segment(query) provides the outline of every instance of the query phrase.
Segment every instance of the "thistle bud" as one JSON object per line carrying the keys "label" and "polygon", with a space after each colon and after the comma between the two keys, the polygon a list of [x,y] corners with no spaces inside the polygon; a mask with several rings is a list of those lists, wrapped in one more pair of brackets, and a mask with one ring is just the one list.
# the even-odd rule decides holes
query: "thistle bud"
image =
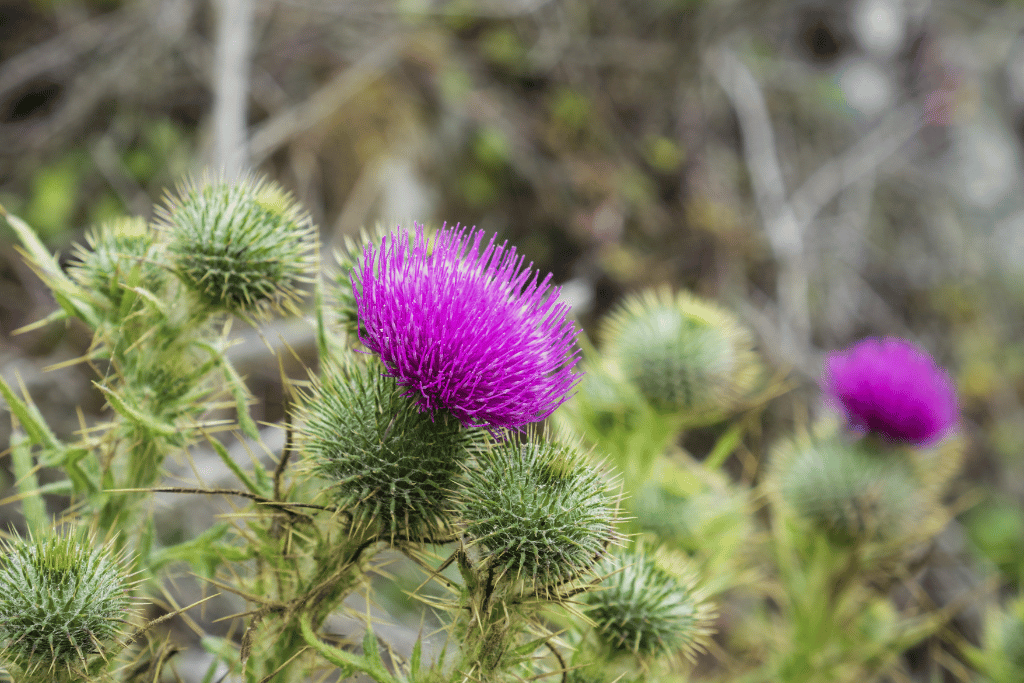
{"label": "thistle bud", "polygon": [[161,221],[170,233],[168,249],[173,268],[186,286],[197,294],[202,302],[211,308],[260,317],[272,309],[294,311],[296,302],[302,297],[300,286],[309,281],[315,264],[313,253],[317,234],[309,217],[282,188],[272,183],[250,179],[232,183],[205,180],[184,185],[178,189],[177,196],[169,195],[164,206],[158,210]]}
{"label": "thistle bud", "polygon": [[867,442],[852,442],[837,436],[821,439],[814,443],[788,443],[777,448],[774,457],[776,486],[782,497],[800,519],[822,532],[834,543],[847,545],[859,542],[900,540],[921,529],[927,502],[922,495],[910,464],[899,458],[888,458],[872,451]]}
{"label": "thistle bud", "polygon": [[579,577],[590,569],[604,553],[604,548],[615,539],[616,498],[608,493],[608,485],[598,470],[588,463],[585,454],[572,447],[521,436],[496,443],[479,453],[473,466],[466,469],[459,501],[459,512],[465,523],[465,533],[477,543],[495,574],[507,582],[520,581],[540,591]]}
{"label": "thistle bud", "polygon": [[414,540],[428,539],[449,533],[452,490],[472,439],[455,418],[446,414],[432,415],[420,411],[415,402],[375,364],[372,368],[351,362],[325,366],[321,380],[316,381],[298,409],[299,449],[309,461],[312,472],[330,483],[329,494],[340,508],[352,516],[352,530]]}
{"label": "thistle bud", "polygon": [[86,235],[87,246],[75,245],[75,260],[68,269],[72,276],[87,292],[104,297],[111,305],[111,311],[124,318],[126,311],[119,311],[128,288],[140,287],[158,295],[165,279],[165,272],[156,262],[157,247],[152,233],[142,218],[123,218],[103,224]]}
{"label": "thistle bud", "polygon": [[653,659],[681,654],[691,659],[702,649],[712,631],[712,608],[696,585],[696,578],[686,570],[685,559],[667,552],[649,553],[644,547],[634,551],[614,556],[603,562],[600,568],[605,577],[598,587],[585,594],[584,602],[590,607],[585,614],[594,622],[595,632],[607,656],[628,653],[640,658]]}
{"label": "thistle bud", "polygon": [[36,682],[57,680],[76,681],[92,680],[86,674],[93,654],[106,659],[118,649],[117,640],[123,634],[131,602],[130,593],[133,583],[129,578],[124,559],[101,548],[94,548],[89,537],[82,540],[71,534],[54,533],[43,538],[17,539],[3,543],[0,565],[0,660],[10,669],[21,673],[20,681]]}
{"label": "thistle bud", "polygon": [[603,327],[604,351],[608,358],[657,410],[679,414],[695,422],[713,419],[738,407],[752,393],[760,373],[758,361],[752,350],[753,340],[750,334],[730,313],[684,292],[673,293],[666,288],[630,297],[605,319]]}

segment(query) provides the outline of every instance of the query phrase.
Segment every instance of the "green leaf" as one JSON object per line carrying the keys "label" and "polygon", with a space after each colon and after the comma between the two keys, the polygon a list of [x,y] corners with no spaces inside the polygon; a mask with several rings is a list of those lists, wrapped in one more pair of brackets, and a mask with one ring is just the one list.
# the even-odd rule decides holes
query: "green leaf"
{"label": "green leaf", "polygon": [[742,437],[743,430],[741,424],[737,423],[731,426],[726,432],[721,435],[711,452],[705,460],[704,465],[710,470],[715,470],[721,467],[725,461],[736,449]]}
{"label": "green leaf", "polygon": [[18,428],[17,419],[13,417],[9,451],[11,457],[18,490],[21,495],[22,511],[29,529],[34,533],[41,533],[48,527],[48,519],[44,501],[41,494],[31,453],[31,440],[23,431]]}
{"label": "green leaf", "polygon": [[115,411],[123,417],[133,423],[143,427],[158,435],[170,438],[179,436],[179,429],[171,424],[159,420],[154,417],[136,409],[130,406],[113,390],[97,382],[92,383],[103,393],[108,402]]}
{"label": "green leaf", "polygon": [[0,393],[6,401],[11,412],[25,430],[33,443],[56,452],[63,450],[64,446],[49,428],[41,414],[30,398],[20,376],[17,377],[21,392],[25,397],[24,401],[18,398],[14,390],[0,377]]}
{"label": "green leaf", "polygon": [[207,435],[208,441],[224,463],[235,475],[251,493],[262,496],[267,495],[268,491],[259,487],[239,466],[233,459],[224,445],[217,439]]}

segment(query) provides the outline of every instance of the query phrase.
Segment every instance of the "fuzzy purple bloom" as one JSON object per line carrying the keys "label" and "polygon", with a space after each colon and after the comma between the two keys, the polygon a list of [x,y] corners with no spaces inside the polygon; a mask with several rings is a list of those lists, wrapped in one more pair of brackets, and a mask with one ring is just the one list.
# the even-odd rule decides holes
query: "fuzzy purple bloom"
{"label": "fuzzy purple bloom", "polygon": [[955,428],[959,419],[959,410],[953,382],[947,372],[938,366],[930,355],[903,339],[889,337],[884,339],[868,338],[843,351],[829,352],[825,361],[822,384],[827,400],[844,413],[851,428],[861,432],[873,432],[893,442],[922,446],[934,444]]}
{"label": "fuzzy purple bloom", "polygon": [[378,245],[368,245],[354,273],[353,286],[362,344],[379,355],[387,371],[427,411],[447,410],[466,426],[515,429],[547,417],[566,400],[581,376],[573,371],[580,357],[574,343],[578,329],[566,316],[570,306],[556,301],[560,289],[550,286],[551,274],[542,279],[507,242],[498,246],[493,235],[481,252],[485,231],[443,227],[431,242],[419,224],[414,236],[399,228]]}

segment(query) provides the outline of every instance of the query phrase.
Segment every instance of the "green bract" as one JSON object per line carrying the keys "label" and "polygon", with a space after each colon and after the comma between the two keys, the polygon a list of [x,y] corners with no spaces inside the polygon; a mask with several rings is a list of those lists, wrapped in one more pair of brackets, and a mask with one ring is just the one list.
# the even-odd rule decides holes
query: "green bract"
{"label": "green bract", "polygon": [[32,681],[47,672],[78,672],[85,669],[89,656],[103,651],[109,652],[124,629],[130,605],[130,583],[122,561],[101,548],[94,548],[88,540],[80,540],[71,535],[53,534],[42,539],[16,540],[3,543],[0,571],[0,661],[19,669]]}
{"label": "green bract", "polygon": [[525,439],[510,438],[483,451],[466,471],[459,503],[467,534],[478,544],[496,574],[508,580],[524,579],[539,587],[548,587],[577,578],[585,572],[600,558],[609,542],[614,540],[615,499],[607,493],[607,484],[599,472],[586,462],[586,457],[575,448]]}
{"label": "green bract", "polygon": [[316,232],[308,216],[285,191],[272,183],[248,179],[234,183],[203,181],[183,185],[176,196],[170,195],[159,211],[160,219],[170,233],[168,249],[173,268],[182,280],[208,306],[241,314],[264,315],[270,309],[294,310],[296,301],[301,298],[300,286],[309,281],[315,266],[314,252]]}
{"label": "green bract", "polygon": [[447,533],[450,527],[451,495],[458,472],[467,455],[470,436],[455,419],[446,414],[431,415],[422,411],[377,365],[370,368],[351,362],[344,365],[328,365],[298,410],[300,447],[314,473],[330,482],[330,494],[339,507],[351,515],[354,528],[415,540],[428,539]]}

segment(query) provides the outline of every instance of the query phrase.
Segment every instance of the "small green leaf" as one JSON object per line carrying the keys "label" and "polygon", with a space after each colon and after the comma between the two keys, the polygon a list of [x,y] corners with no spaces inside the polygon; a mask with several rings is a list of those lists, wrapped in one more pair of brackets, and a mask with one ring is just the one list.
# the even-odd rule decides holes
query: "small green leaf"
{"label": "small green leaf", "polygon": [[97,382],[92,383],[103,393],[108,402],[115,411],[123,417],[133,423],[143,427],[161,436],[168,437],[175,437],[179,435],[179,430],[173,425],[160,421],[154,417],[136,409],[130,406],[113,390]]}
{"label": "small green leaf", "polygon": [[234,460],[224,445],[218,440],[208,435],[208,441],[222,461],[235,475],[251,493],[258,495],[265,496],[268,491],[260,488],[258,484],[251,479],[239,466]]}

